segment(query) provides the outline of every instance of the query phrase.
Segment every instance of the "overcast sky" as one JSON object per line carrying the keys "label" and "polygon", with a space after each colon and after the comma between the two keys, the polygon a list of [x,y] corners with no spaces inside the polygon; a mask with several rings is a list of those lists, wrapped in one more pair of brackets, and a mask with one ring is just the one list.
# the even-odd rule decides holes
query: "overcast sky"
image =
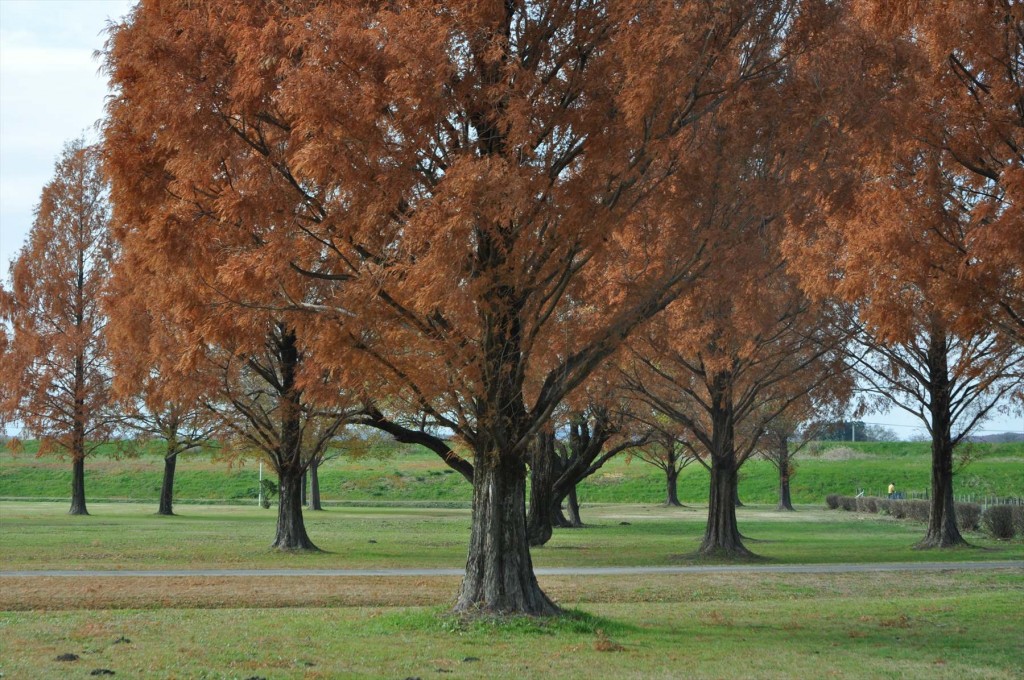
{"label": "overcast sky", "polygon": [[52,176],[54,164],[65,142],[85,133],[95,136],[94,124],[102,116],[106,86],[93,52],[103,46],[106,23],[127,13],[132,3],[127,1],[58,0],[0,0],[0,261],[6,274],[7,266],[25,240],[42,187]]}
{"label": "overcast sky", "polygon": [[[105,26],[126,14],[133,3],[128,0],[0,0],[0,261],[5,279],[9,263],[26,239],[42,187],[52,175],[54,164],[65,142],[85,133],[95,139],[95,123],[102,116],[107,84],[92,53],[103,46]],[[891,425],[903,439],[923,430],[915,419],[899,410],[864,417],[866,422]],[[999,416],[984,424],[985,431],[1024,431],[1024,418]]]}

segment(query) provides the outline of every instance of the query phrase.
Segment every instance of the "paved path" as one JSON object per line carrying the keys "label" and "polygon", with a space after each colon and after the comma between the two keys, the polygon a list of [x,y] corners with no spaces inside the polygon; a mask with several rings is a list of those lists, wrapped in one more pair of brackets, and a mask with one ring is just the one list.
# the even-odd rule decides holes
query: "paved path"
{"label": "paved path", "polygon": [[[938,562],[794,565],[721,565],[645,567],[568,567],[536,568],[535,573],[540,576],[682,574],[745,573],[802,573],[827,574],[878,572],[1013,569],[1024,569],[1024,561],[992,561],[988,562]],[[429,568],[425,569],[212,569],[150,570],[56,570],[0,571],[0,578],[13,577],[261,577],[270,576],[325,577],[410,577],[463,576],[464,570],[460,568]]]}

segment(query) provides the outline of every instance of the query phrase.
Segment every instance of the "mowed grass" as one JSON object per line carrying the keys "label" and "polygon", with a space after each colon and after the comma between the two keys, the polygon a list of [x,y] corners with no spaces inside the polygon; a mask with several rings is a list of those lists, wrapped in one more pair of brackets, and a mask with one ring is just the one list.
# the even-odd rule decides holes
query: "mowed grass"
{"label": "mowed grass", "polygon": [[[5,569],[149,569],[172,568],[364,568],[463,567],[470,529],[470,512],[462,509],[345,507],[305,513],[307,530],[323,553],[287,554],[269,549],[275,532],[276,510],[233,506],[185,506],[176,517],[157,516],[150,505],[122,503],[91,505],[91,516],[68,516],[64,503],[4,502],[0,504],[0,568]],[[781,513],[766,505],[738,509],[741,532],[748,537],[748,547],[772,564],[1021,559],[1024,555],[1024,540],[994,541],[980,534],[967,534],[976,548],[948,551],[922,551],[912,548],[923,536],[926,527],[920,523],[806,507],[795,513]],[[643,505],[591,504],[583,507],[585,528],[557,530],[549,543],[532,551],[536,566],[651,566],[697,563],[695,556],[706,523],[706,507],[669,508]]]}
{"label": "mowed grass", "polygon": [[[68,517],[67,502],[0,501],[0,678],[76,678],[106,668],[125,678],[632,678],[1019,678],[1024,676],[1024,637],[1021,633],[1024,575],[1020,569],[824,574],[715,573],[630,576],[539,576],[542,588],[569,612],[557,620],[464,621],[450,615],[459,577],[9,577],[1,572],[20,569],[308,568],[463,567],[471,519],[467,508],[413,508],[395,501],[468,502],[469,485],[418,451],[389,458],[331,461],[324,473],[326,499],[393,503],[391,507],[335,506],[306,516],[308,532],[324,553],[286,554],[271,550],[276,512],[247,505],[178,504],[176,517],[155,516],[155,491],[143,502],[90,502],[91,517]],[[915,551],[925,525],[822,509],[823,495],[863,487],[868,471],[882,479],[920,467],[927,487],[927,457],[912,449],[872,453],[847,448],[804,461],[796,479],[806,482],[797,514],[773,510],[775,476],[766,463],[744,468],[741,494],[749,506],[738,510],[741,531],[764,564],[1024,560],[1024,539],[999,542],[968,533],[974,549]],[[532,550],[535,566],[654,566],[702,563],[692,557],[705,528],[707,473],[692,465],[683,495],[690,508],[662,508],[663,480],[653,467],[618,460],[582,488],[584,529],[556,531],[549,545]],[[223,499],[253,483],[254,465],[232,470],[204,455],[180,463],[179,492],[196,500]],[[122,490],[111,497],[134,498],[140,478],[159,485],[160,459],[152,456],[125,460],[101,456],[87,462],[87,489],[94,500],[102,488]],[[1022,457],[1012,450],[961,470],[958,485],[984,472],[974,486],[1021,491]],[[35,474],[42,485],[69,466],[66,461],[0,456],[0,495],[9,497]],[[67,652],[81,657],[72,663],[55,660]]]}
{"label": "mowed grass", "polygon": [[[344,456],[328,461],[320,470],[322,497],[326,503],[367,502],[423,502],[468,506],[473,491],[467,481],[420,447],[384,444],[371,448],[371,455]],[[883,495],[891,481],[903,492],[924,492],[930,486],[930,453],[927,443],[830,442],[813,445],[795,458],[797,469],[791,484],[794,503],[821,504],[828,493],[852,495],[863,489],[870,495]],[[86,461],[86,493],[89,500],[157,501],[162,481],[163,462],[152,445],[135,457],[118,456],[116,447],[108,446]],[[182,455],[177,468],[175,495],[179,503],[214,502],[245,503],[256,494],[259,464],[251,460],[230,466],[208,452]],[[971,444],[972,463],[959,468],[954,483],[957,496],[990,497],[1024,496],[1024,444]],[[19,455],[0,450],[0,499],[59,499],[68,497],[70,488],[70,462],[53,456],[35,458],[35,444],[30,441]],[[612,461],[579,487],[583,502],[608,503],[657,503],[665,500],[665,476],[654,467],[624,456]],[[753,459],[740,472],[740,496],[744,502],[765,504],[777,501],[778,476],[769,462]],[[684,502],[699,503],[707,500],[709,477],[703,466],[695,463],[684,469],[679,481],[679,493]]]}
{"label": "mowed grass", "polygon": [[[542,579],[542,586],[556,596],[570,591],[581,599],[560,599],[570,614],[557,620],[462,621],[447,614],[448,603],[409,607],[332,605],[315,601],[320,582],[308,580],[304,587],[314,600],[309,606],[281,609],[270,605],[223,608],[182,607],[0,612],[0,670],[6,678],[85,678],[95,669],[108,669],[129,678],[529,678],[534,677],[601,678],[1019,678],[1024,668],[1019,616],[1024,587],[1019,571],[871,575],[722,575],[657,577],[653,590],[623,578]],[[58,654],[78,654],[75,662],[56,661]]]}

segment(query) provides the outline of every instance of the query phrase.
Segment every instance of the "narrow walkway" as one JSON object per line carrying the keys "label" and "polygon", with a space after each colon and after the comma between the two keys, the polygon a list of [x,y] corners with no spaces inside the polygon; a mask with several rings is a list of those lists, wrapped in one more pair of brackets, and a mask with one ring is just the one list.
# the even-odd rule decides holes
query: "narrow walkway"
{"label": "narrow walkway", "polygon": [[[647,567],[560,567],[536,568],[535,573],[540,576],[684,574],[745,573],[794,573],[831,574],[876,572],[1024,569],[1024,561],[1003,561],[975,562],[872,563],[856,564],[748,565],[653,566]],[[0,571],[0,578],[17,577],[278,577],[284,576],[307,577],[414,577],[463,576],[464,570],[460,568],[420,568],[396,569],[184,569],[162,570],[46,570]]]}

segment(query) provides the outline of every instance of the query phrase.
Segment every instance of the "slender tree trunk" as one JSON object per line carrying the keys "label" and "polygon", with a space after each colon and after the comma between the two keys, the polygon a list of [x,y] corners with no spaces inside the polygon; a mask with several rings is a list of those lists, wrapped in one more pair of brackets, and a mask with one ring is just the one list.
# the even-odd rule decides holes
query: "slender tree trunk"
{"label": "slender tree trunk", "polygon": [[779,502],[777,508],[780,511],[796,511],[792,504],[790,486],[790,480],[788,472],[780,472],[780,479]]}
{"label": "slender tree trunk", "polygon": [[567,519],[570,527],[575,528],[580,528],[584,526],[581,517],[576,484],[570,488],[567,498]]}
{"label": "slender tree trunk", "polygon": [[309,489],[308,508],[312,511],[319,511],[323,510],[321,500],[318,471],[320,460],[319,456],[312,458],[308,469],[309,475]]}
{"label": "slender tree trunk", "polygon": [[944,548],[968,545],[962,536],[957,525],[953,492],[953,445],[951,432],[952,424],[952,393],[953,385],[948,373],[948,354],[947,339],[943,330],[933,328],[929,341],[928,355],[930,412],[932,425],[931,505],[928,530],[925,537],[917,546],[923,548]]}
{"label": "slender tree trunk", "polygon": [[[581,520],[576,485],[571,485],[564,495],[556,499],[553,505],[554,526],[558,528],[582,528],[584,525]],[[562,508],[563,502],[566,508],[564,512]]]}
{"label": "slender tree trunk", "polygon": [[456,612],[513,613],[535,615],[555,615],[561,610],[541,591],[534,574],[527,536],[525,510],[525,465],[517,457],[492,455],[484,458],[478,457],[474,477],[473,515],[469,551],[465,574],[455,607]]}
{"label": "slender tree trunk", "polygon": [[531,547],[542,546],[549,541],[553,533],[555,496],[553,487],[555,482],[554,446],[553,435],[543,432],[537,438],[531,452],[530,478],[531,482],[529,510],[527,520],[527,530],[528,540]]}
{"label": "slender tree trunk", "polygon": [[777,443],[777,461],[779,473],[779,501],[777,506],[777,510],[782,511],[795,511],[791,500],[790,483],[790,474],[791,472],[789,459],[788,442],[786,438],[782,437]]}
{"label": "slender tree trunk", "polygon": [[304,525],[301,492],[303,473],[293,468],[284,468],[278,471],[279,479],[278,516],[277,521],[276,536],[272,547],[281,550],[309,550],[314,551],[319,550],[309,538]]}
{"label": "slender tree trunk", "polygon": [[75,515],[88,515],[86,504],[84,481],[84,457],[80,456],[75,456],[73,460],[72,475],[72,490],[71,505],[68,514]]}
{"label": "slender tree trunk", "polygon": [[562,502],[565,498],[558,500],[554,503],[552,508],[553,520],[553,524],[555,528],[572,528],[570,521],[562,509]]}
{"label": "slender tree trunk", "polygon": [[[71,504],[68,514],[75,515],[88,515],[86,504],[84,480],[85,439],[85,422],[86,418],[84,403],[84,359],[80,353],[75,359],[74,380],[75,387],[74,410],[72,428],[71,456],[73,461]],[[79,303],[81,303],[82,269],[82,254],[79,252]],[[80,315],[77,326],[81,323]]]}
{"label": "slender tree trunk", "polygon": [[159,502],[158,515],[173,516],[173,492],[177,455],[168,453],[165,457],[165,461],[163,478]]}
{"label": "slender tree trunk", "polygon": [[665,468],[666,478],[666,489],[667,493],[665,505],[671,507],[682,507],[683,505],[678,498],[677,487],[679,474],[679,470],[673,466]]}

